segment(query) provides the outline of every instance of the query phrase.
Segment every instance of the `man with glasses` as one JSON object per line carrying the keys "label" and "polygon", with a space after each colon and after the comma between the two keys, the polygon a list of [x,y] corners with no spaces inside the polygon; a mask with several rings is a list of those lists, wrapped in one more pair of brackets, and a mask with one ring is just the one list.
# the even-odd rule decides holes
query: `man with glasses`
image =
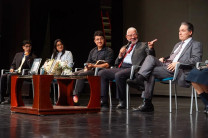
{"label": "man with glasses", "polygon": [[[81,76],[90,75],[94,75],[94,68],[98,67],[103,68],[108,68],[111,66],[114,59],[114,57],[113,50],[110,48],[105,46],[105,40],[104,35],[102,31],[96,31],[94,34],[94,42],[96,45],[96,47],[91,50],[89,54],[87,62],[84,65],[84,69],[73,73],[76,75],[83,75]],[[78,103],[78,98],[83,90],[84,88],[84,84],[85,80],[83,79],[79,79],[77,80],[76,81],[75,88],[73,94],[73,100],[75,104]]]}
{"label": "man with glasses", "polygon": [[[11,75],[14,74],[21,74],[22,70],[25,69],[30,69],[32,65],[33,61],[36,56],[35,55],[31,53],[32,45],[31,41],[29,40],[24,40],[23,43],[22,47],[24,51],[25,52],[21,52],[17,53],[16,54],[14,58],[10,68],[9,73],[6,73],[1,76],[0,94],[0,102],[1,104],[5,104],[10,103],[11,84]],[[4,100],[5,95],[8,95],[9,97],[8,99]]]}
{"label": "man with glasses", "polygon": [[121,48],[118,56],[115,62],[116,67],[118,68],[114,68],[102,70],[97,74],[102,77],[101,78],[101,107],[108,108],[108,87],[110,79],[111,81],[115,79],[117,94],[117,98],[119,99],[119,103],[117,106],[118,109],[122,109],[126,107],[126,80],[130,77],[131,67],[133,65],[137,65],[141,66],[144,60],[147,55],[151,55],[155,56],[155,52],[153,46],[153,45],[156,40],[147,43],[145,42],[139,42],[138,39],[138,35],[137,30],[133,27],[131,27],[127,30],[126,35],[126,39],[127,39],[129,43]]}

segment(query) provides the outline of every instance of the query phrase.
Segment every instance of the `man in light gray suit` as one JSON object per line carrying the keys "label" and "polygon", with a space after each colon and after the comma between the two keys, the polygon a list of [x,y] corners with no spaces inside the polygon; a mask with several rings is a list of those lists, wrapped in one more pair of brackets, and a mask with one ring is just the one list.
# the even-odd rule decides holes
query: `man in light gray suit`
{"label": "man in light gray suit", "polygon": [[[146,58],[141,68],[136,76],[134,80],[126,80],[129,85],[134,87],[140,85],[144,85],[145,89],[142,94],[142,97],[144,100],[143,104],[136,108],[134,108],[135,111],[139,111],[146,112],[154,111],[154,107],[152,103],[152,98],[154,87],[155,78],[161,79],[169,77],[173,77],[176,64],[178,63],[182,63],[191,65],[195,66],[196,62],[200,62],[202,59],[202,47],[201,43],[196,41],[192,39],[192,35],[194,30],[194,28],[192,24],[187,22],[182,22],[180,27],[179,30],[179,38],[182,42],[177,43],[173,49],[169,57],[165,58],[161,57],[163,58],[158,59],[150,55],[146,57]],[[184,87],[188,87],[191,85],[185,81],[186,76],[188,75],[189,69],[187,70],[180,70],[179,73],[177,80],[178,85]]]}

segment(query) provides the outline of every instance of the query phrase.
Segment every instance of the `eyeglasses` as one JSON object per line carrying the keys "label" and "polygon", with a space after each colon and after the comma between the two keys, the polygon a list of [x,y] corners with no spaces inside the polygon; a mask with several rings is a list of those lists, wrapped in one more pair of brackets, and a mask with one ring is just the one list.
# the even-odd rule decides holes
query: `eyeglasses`
{"label": "eyeglasses", "polygon": [[28,48],[32,46],[29,45],[25,45],[24,47]]}
{"label": "eyeglasses", "polygon": [[131,36],[135,37],[138,35],[136,34],[130,34],[132,35],[127,35],[127,37],[133,37]]}
{"label": "eyeglasses", "polygon": [[96,39],[95,40],[95,41],[104,40],[104,38],[98,38]]}
{"label": "eyeglasses", "polygon": [[59,47],[57,46],[63,46],[63,44],[59,44],[55,46]]}

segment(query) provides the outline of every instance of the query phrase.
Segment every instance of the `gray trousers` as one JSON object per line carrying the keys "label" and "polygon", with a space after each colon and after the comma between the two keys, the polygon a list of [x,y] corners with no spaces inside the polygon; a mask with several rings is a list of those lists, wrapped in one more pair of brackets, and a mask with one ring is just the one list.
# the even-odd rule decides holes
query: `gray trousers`
{"label": "gray trousers", "polygon": [[169,77],[173,77],[174,73],[175,72],[172,72],[167,69],[167,65],[166,65],[158,60],[156,57],[149,55],[145,58],[145,60],[143,64],[138,73],[146,78],[146,79],[145,83],[144,81],[145,89],[142,94],[142,98],[148,99],[152,99],[154,88],[155,82],[155,78],[161,79]]}
{"label": "gray trousers", "polygon": [[[76,81],[75,88],[73,92],[73,95],[80,95],[82,92],[84,88],[86,79],[77,79]],[[93,76],[94,74],[94,70],[89,70],[85,72],[84,73],[84,69],[76,72],[74,72],[75,75],[84,76],[88,75],[89,76]]]}

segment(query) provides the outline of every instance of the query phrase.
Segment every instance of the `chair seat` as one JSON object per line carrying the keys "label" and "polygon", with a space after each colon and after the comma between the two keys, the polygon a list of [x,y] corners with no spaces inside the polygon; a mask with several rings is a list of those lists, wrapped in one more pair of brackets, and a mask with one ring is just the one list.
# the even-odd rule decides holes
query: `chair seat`
{"label": "chair seat", "polygon": [[155,81],[160,82],[160,81],[164,81],[173,80],[173,77],[167,77],[169,78],[159,79],[155,79]]}

